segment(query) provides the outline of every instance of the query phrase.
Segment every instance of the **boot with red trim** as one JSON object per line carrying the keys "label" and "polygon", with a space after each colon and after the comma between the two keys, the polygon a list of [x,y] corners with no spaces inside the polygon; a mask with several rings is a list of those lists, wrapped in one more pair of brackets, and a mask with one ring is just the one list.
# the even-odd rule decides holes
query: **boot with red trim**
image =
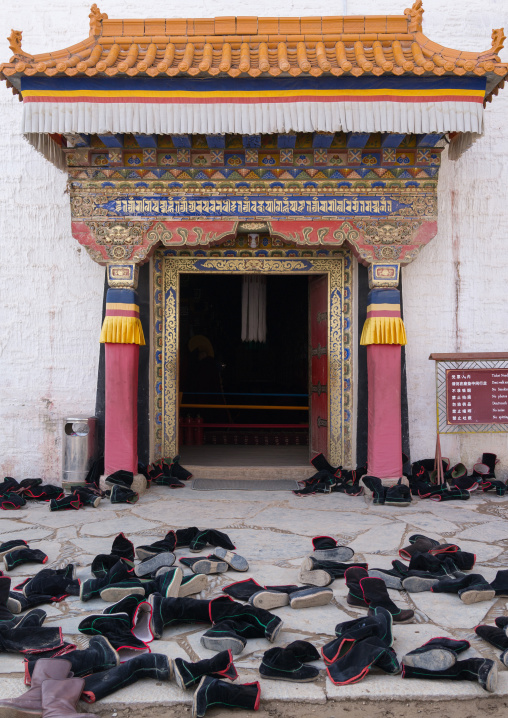
{"label": "boot with red trim", "polygon": [[208,676],[203,676],[194,697],[192,711],[192,718],[204,718],[208,708],[218,706],[235,709],[258,710],[260,698],[260,685],[258,682],[246,684],[233,684]]}
{"label": "boot with red trim", "polygon": [[208,659],[204,659],[193,663],[180,658],[176,658],[173,663],[173,670],[175,679],[180,688],[186,690],[192,687],[200,681],[203,676],[210,676],[223,679],[236,680],[238,676],[233,660],[231,651],[225,650]]}

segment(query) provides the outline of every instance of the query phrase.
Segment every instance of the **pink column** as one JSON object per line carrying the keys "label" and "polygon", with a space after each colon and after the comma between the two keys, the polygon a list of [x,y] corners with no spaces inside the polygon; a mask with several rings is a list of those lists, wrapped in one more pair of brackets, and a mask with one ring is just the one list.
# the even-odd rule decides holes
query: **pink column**
{"label": "pink column", "polygon": [[137,473],[138,458],[137,453],[137,408],[139,349],[139,344],[117,343],[105,343],[105,368],[106,372],[105,389],[105,472],[106,476],[120,469]]}
{"label": "pink column", "polygon": [[368,451],[367,466],[369,474],[384,479],[400,478],[402,474],[401,397],[401,346],[397,344],[369,344],[367,348],[368,390]]}

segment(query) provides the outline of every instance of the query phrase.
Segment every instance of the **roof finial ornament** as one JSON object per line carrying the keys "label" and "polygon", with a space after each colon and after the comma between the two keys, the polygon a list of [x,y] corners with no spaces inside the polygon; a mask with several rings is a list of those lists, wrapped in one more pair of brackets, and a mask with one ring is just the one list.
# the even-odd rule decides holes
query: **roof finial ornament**
{"label": "roof finial ornament", "polygon": [[9,42],[9,47],[12,52],[16,55],[23,54],[23,51],[21,46],[22,40],[22,31],[11,30],[11,35],[7,39]]}
{"label": "roof finial ornament", "polygon": [[499,29],[494,29],[492,32],[492,52],[496,54],[496,55],[503,49],[504,45],[504,41],[506,37],[504,33],[504,27]]}
{"label": "roof finial ornament", "polygon": [[422,32],[422,17],[424,12],[422,0],[416,0],[411,8],[404,9],[404,14],[409,18],[409,22],[408,32]]}
{"label": "roof finial ornament", "polygon": [[102,21],[108,19],[108,15],[106,13],[102,13],[95,2],[91,7],[91,11],[89,15],[90,21],[90,36],[96,36],[101,35],[102,31]]}

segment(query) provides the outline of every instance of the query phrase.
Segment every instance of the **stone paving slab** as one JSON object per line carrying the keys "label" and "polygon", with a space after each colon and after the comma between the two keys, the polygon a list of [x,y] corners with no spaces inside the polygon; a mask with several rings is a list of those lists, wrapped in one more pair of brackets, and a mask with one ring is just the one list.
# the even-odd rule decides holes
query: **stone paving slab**
{"label": "stone paving slab", "polygon": [[[370,496],[350,497],[339,494],[315,496],[301,499],[288,492],[194,492],[188,487],[177,492],[160,487],[151,488],[136,505],[112,505],[104,500],[98,509],[51,513],[46,504],[34,503],[15,515],[4,512],[0,515],[0,539],[23,538],[49,555],[47,567],[61,567],[72,561],[78,565],[78,576],[82,581],[91,576],[89,566],[96,553],[109,553],[113,539],[121,530],[138,546],[162,538],[169,529],[191,525],[225,530],[251,565],[247,573],[232,572],[209,577],[207,588],[199,597],[208,599],[221,594],[221,589],[229,583],[251,577],[261,584],[299,583],[299,569],[304,557],[312,551],[311,536],[328,533],[355,549],[354,560],[367,562],[371,567],[388,568],[413,532],[456,543],[477,555],[475,570],[491,581],[499,569],[508,567],[508,499],[474,494],[470,501],[441,504],[417,500],[408,508],[373,506]],[[325,675],[323,660],[315,663],[322,672],[317,682],[303,685],[261,679],[257,670],[264,651],[272,646],[264,638],[249,641],[243,653],[234,659],[241,680],[262,682],[262,701],[269,705],[276,701],[321,705],[328,701],[365,700],[454,700],[491,697],[475,683],[407,680],[374,672],[357,685],[337,687]],[[393,627],[398,658],[437,635],[467,638],[473,646],[462,656],[477,655],[497,659],[500,653],[474,635],[474,626],[482,622],[493,624],[495,616],[508,615],[506,598],[466,606],[454,595],[389,591],[397,605],[416,609],[416,623]],[[336,623],[365,615],[365,611],[350,608],[346,602],[347,589],[342,579],[333,582],[334,599],[328,606],[299,610],[283,607],[273,611],[285,621],[275,645],[284,645],[299,638],[309,640],[319,648],[333,638]],[[174,683],[140,682],[93,705],[80,704],[79,710],[94,713],[104,706],[110,714],[111,710],[190,705],[193,691],[182,692]],[[65,639],[85,648],[89,639],[78,633],[78,623],[88,614],[102,612],[106,605],[100,598],[83,604],[78,597],[68,597],[64,602],[43,606],[48,615],[46,625],[62,625]],[[195,660],[213,655],[199,643],[205,627],[182,625],[166,630],[162,639],[151,643],[152,652]],[[11,697],[23,691],[23,658],[17,654],[0,654],[0,696]],[[28,563],[11,572],[15,583],[38,572],[43,566]],[[499,663],[498,696],[508,696],[508,671]],[[188,549],[177,550],[177,558],[189,554]],[[198,555],[208,555],[210,546]]]}

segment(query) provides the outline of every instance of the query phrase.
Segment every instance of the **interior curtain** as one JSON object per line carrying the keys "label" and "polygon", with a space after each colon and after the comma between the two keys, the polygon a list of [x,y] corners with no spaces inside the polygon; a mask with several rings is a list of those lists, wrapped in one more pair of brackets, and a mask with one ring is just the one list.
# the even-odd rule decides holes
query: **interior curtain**
{"label": "interior curtain", "polygon": [[251,341],[266,342],[266,277],[253,275],[245,275],[243,278],[242,295],[242,341],[249,342]]}

